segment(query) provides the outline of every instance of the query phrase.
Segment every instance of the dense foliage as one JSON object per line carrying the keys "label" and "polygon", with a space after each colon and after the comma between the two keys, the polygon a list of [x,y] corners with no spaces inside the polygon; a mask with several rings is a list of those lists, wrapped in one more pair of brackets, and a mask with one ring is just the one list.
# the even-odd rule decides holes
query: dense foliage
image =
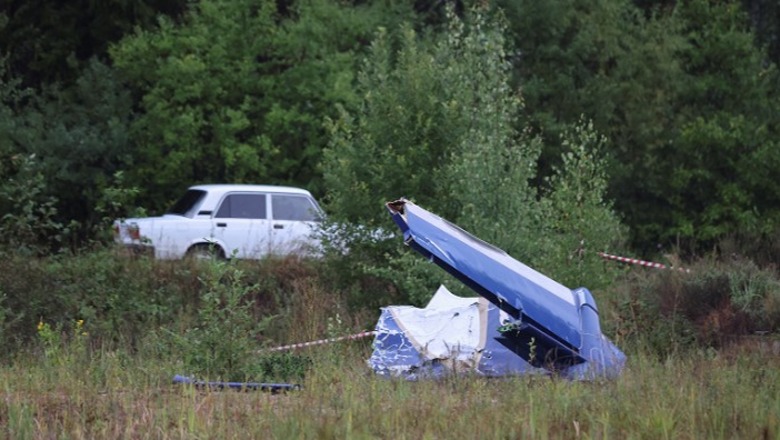
{"label": "dense foliage", "polygon": [[70,84],[77,79],[92,57],[97,57],[105,61],[108,46],[133,31],[134,27],[151,27],[160,15],[176,18],[186,9],[188,2],[184,0],[108,0],[104,1],[76,0],[65,3],[46,0],[7,0],[0,5],[0,45],[8,59],[11,71],[22,78],[26,86],[38,87],[56,82]]}
{"label": "dense foliage", "polygon": [[[447,36],[421,40],[407,25],[394,34],[381,30],[360,72],[357,91],[362,97],[361,107],[352,114],[343,111],[339,119],[330,122],[331,142],[325,153],[324,174],[329,196],[327,200],[335,219],[351,223],[390,226],[382,203],[407,195],[421,205],[565,283],[600,287],[608,278],[594,251],[622,246],[622,230],[618,219],[605,201],[606,181],[600,156],[603,141],[586,122],[564,135],[563,143],[567,149],[563,165],[555,171],[544,194],[538,194],[529,182],[536,176],[536,165],[542,143],[514,127],[522,104],[508,81],[511,66],[507,61],[502,20],[492,20],[482,12],[474,12],[468,25],[449,13]],[[429,274],[430,283],[421,287],[411,271],[425,264],[415,255],[388,250],[372,254],[381,258],[369,264],[363,255],[356,267],[388,279],[421,301],[432,293],[441,274]]]}
{"label": "dense foliage", "polygon": [[[682,2],[643,13],[628,2],[610,1],[585,2],[561,0],[552,2],[504,1],[518,48],[517,74],[527,101],[527,115],[535,129],[552,140],[583,114],[593,120],[595,128],[609,139],[610,194],[632,230],[633,245],[645,252],[676,244],[688,252],[706,248],[728,233],[749,231],[753,235],[772,234],[777,230],[778,191],[772,178],[765,179],[778,165],[777,129],[778,74],[749,27],[747,16],[737,3],[700,1]],[[554,145],[543,153],[543,164],[555,163],[558,149]]]}
{"label": "dense foliage", "polygon": [[[308,187],[321,196],[333,189],[323,182],[323,151],[334,141],[322,121],[339,119],[338,106],[353,116],[361,104],[359,72],[371,45],[386,44],[389,58],[395,57],[403,39],[383,43],[405,21],[407,38],[421,45],[453,36],[443,2],[415,2],[407,6],[381,1],[334,2],[329,0],[156,2],[76,2],[63,7],[43,0],[32,2],[7,2],[0,10],[0,114],[0,172],[5,182],[22,181],[26,172],[43,176],[38,203],[62,229],[59,242],[40,244],[43,250],[95,239],[106,218],[139,207],[158,213],[190,183],[220,181],[286,183]],[[608,196],[630,231],[631,245],[645,255],[675,246],[696,254],[735,232],[750,240],[777,235],[779,193],[774,172],[780,165],[777,137],[778,88],[776,7],[767,1],[689,2],[500,0],[495,2],[455,2],[454,11],[469,23],[472,5],[488,5],[503,10],[507,25],[503,37],[514,42],[498,55],[487,49],[470,61],[478,65],[495,56],[512,65],[510,85],[488,98],[496,103],[521,97],[525,103],[521,111],[490,123],[513,126],[527,142],[541,142],[532,188],[537,195],[546,193],[547,178],[562,164],[563,136],[585,119],[602,135]],[[500,143],[483,143],[492,125],[477,126],[469,140],[462,135],[464,114],[441,126],[441,115],[454,110],[433,105],[447,90],[463,86],[444,82],[455,73],[443,70],[437,82],[410,84],[438,70],[436,59],[407,66],[409,87],[397,96],[415,114],[429,118],[409,122],[420,129],[383,132],[392,139],[393,155],[410,161],[425,157],[434,161],[446,150],[459,148],[453,138],[492,148]],[[446,168],[430,161],[402,179],[413,187],[420,178],[449,176]],[[20,216],[20,205],[4,201],[0,215]],[[439,189],[428,193],[405,193],[421,201],[437,199]],[[369,171],[389,176],[398,170],[373,168]],[[109,201],[119,191],[125,207]],[[370,189],[378,200],[386,195],[379,187]],[[473,88],[474,96],[488,91]]]}
{"label": "dense foliage", "polygon": [[204,1],[200,2],[185,17],[181,26],[170,20],[161,20],[157,28],[132,34],[110,50],[115,66],[139,99],[141,114],[132,122],[136,150],[133,158],[139,166],[130,169],[135,180],[147,182],[144,189],[151,207],[159,209],[193,182],[245,182],[288,183],[317,188],[316,169],[324,142],[322,119],[333,112],[335,104],[352,100],[351,82],[354,53],[370,36],[381,17],[369,6],[348,7],[321,0],[303,2],[292,19],[281,19],[274,1]]}
{"label": "dense foliage", "polygon": [[[227,294],[219,282],[192,284],[194,272],[175,266],[168,273],[144,259],[125,263],[92,252],[75,261],[69,252],[105,243],[110,220],[132,214],[158,213],[189,184],[220,181],[294,184],[309,188],[324,200],[338,237],[369,237],[368,244],[348,239],[349,255],[323,259],[317,278],[305,268],[271,302],[313,336],[323,333],[305,314],[317,312],[290,291],[319,304],[326,289],[357,316],[393,300],[423,303],[442,275],[397,244],[378,239],[390,225],[382,203],[405,195],[566,284],[601,290],[615,285],[618,266],[600,263],[595,252],[622,250],[671,259],[669,249],[691,256],[715,250],[713,258],[738,260],[692,278],[641,281],[612,302],[619,315],[617,334],[658,335],[662,341],[643,341],[659,352],[667,340],[716,342],[706,328],[738,332],[777,331],[776,263],[780,255],[780,150],[777,139],[780,75],[773,61],[776,23],[766,17],[756,21],[756,10],[772,9],[764,1],[653,3],[620,0],[494,1],[420,2],[400,7],[396,2],[311,0],[285,1],[109,2],[115,9],[77,2],[63,9],[63,22],[116,22],[113,28],[51,27],[52,2],[39,0],[37,9],[23,2],[5,3],[0,13],[0,249],[8,266],[0,280],[0,327],[10,348],[29,323],[45,315],[61,326],[75,316],[89,320],[107,344],[141,335],[143,326],[161,326],[178,337],[178,350],[196,352],[223,337],[206,327],[224,318],[247,322],[256,285],[237,283]],[[709,314],[690,309],[684,298],[698,298],[702,291],[714,294]],[[201,301],[238,303],[236,316],[201,307]],[[652,318],[660,313],[677,325],[670,334]],[[178,303],[201,309],[179,315]],[[193,322],[170,324],[182,315]]]}
{"label": "dense foliage", "polygon": [[[0,4],[0,353],[0,437],[188,437],[382,437],[391,431],[403,437],[556,437],[721,438],[777,436],[780,311],[780,146],[778,142],[780,19],[776,2],[765,0],[686,1],[612,0],[480,0],[395,2],[384,0],[118,0],[96,1],[10,0]],[[457,376],[436,382],[403,383],[375,380],[364,364],[369,343],[353,342],[301,353],[268,351],[271,346],[353,334],[373,327],[379,305],[424,303],[445,274],[386,235],[394,231],[382,203],[405,195],[570,287],[585,285],[595,293],[603,331],[629,355],[625,375],[612,382],[579,384],[536,377],[496,381]],[[108,246],[110,221],[130,215],[157,214],[191,183],[219,182],[289,183],[311,189],[327,207],[335,252],[321,259],[269,258],[258,261],[157,261]],[[170,390],[170,376],[176,372],[211,379],[302,381],[305,389],[293,397]],[[597,251],[634,252],[691,270],[635,270],[598,259]]]}

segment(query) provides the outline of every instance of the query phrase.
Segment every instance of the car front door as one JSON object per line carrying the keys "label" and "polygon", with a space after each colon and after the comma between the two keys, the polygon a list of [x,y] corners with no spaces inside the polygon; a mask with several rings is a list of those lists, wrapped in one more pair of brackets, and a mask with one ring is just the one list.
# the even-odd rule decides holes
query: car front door
{"label": "car front door", "polygon": [[268,254],[271,246],[270,231],[270,222],[268,214],[268,193],[228,193],[222,200],[212,220],[212,237],[224,244],[226,256],[240,258],[260,258]]}
{"label": "car front door", "polygon": [[316,238],[312,236],[313,229],[319,224],[322,214],[317,204],[309,197],[305,195],[273,193],[271,197],[271,213],[272,217],[271,238],[272,253],[283,255],[298,254],[305,255],[317,252],[318,246]]}

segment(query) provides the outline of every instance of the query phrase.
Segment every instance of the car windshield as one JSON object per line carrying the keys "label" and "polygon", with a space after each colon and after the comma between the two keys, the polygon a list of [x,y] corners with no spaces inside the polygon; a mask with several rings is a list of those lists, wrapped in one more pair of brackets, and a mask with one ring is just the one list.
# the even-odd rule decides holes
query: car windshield
{"label": "car windshield", "polygon": [[188,217],[192,217],[198,204],[206,194],[206,192],[202,190],[198,190],[190,189],[168,210],[167,214],[178,215]]}

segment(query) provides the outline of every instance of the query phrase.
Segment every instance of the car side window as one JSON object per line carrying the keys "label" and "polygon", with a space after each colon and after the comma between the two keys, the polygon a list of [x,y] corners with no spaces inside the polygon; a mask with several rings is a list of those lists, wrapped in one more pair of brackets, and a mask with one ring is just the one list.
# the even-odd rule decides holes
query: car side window
{"label": "car side window", "polygon": [[267,218],[266,201],[266,194],[230,194],[223,199],[215,217],[218,218],[232,218],[255,219],[263,219]]}
{"label": "car side window", "polygon": [[319,221],[320,217],[319,212],[316,207],[308,197],[292,195],[281,195],[273,194],[272,198],[273,216],[275,220],[306,221]]}

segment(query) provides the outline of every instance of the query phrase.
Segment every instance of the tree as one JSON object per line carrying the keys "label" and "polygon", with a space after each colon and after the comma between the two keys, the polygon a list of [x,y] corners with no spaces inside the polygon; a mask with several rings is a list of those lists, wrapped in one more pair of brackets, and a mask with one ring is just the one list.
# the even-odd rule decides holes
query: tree
{"label": "tree", "polygon": [[[0,100],[4,105],[0,111],[7,115],[0,127],[0,139],[4,139],[2,155],[10,158],[0,170],[8,180],[4,183],[22,200],[26,192],[39,194],[36,204],[49,206],[46,211],[52,222],[67,225],[72,222],[78,223],[77,238],[87,238],[104,219],[96,208],[106,189],[117,183],[114,179],[115,174],[128,166],[131,157],[128,129],[132,113],[130,96],[115,79],[110,68],[94,59],[75,84],[67,89],[51,86],[39,93],[29,88],[22,87],[19,78],[6,83]],[[18,206],[2,206],[0,213],[12,216],[20,215]]]}
{"label": "tree", "polygon": [[678,32],[680,27],[674,17],[656,16],[647,17],[629,2],[618,0],[581,1],[575,0],[557,0],[549,2],[516,1],[500,3],[511,17],[512,33],[519,49],[515,67],[517,81],[521,82],[526,100],[526,115],[532,127],[544,136],[546,148],[542,153],[540,181],[559,163],[564,148],[561,135],[575,127],[582,115],[592,121],[595,130],[606,135],[609,142],[606,153],[611,176],[609,191],[618,209],[635,232],[634,244],[647,240],[649,235],[642,233],[645,224],[659,222],[664,212],[646,207],[658,203],[656,193],[648,191],[648,180],[657,173],[658,151],[675,138],[680,118],[674,110],[677,97],[685,85],[685,77],[677,55],[687,44]]}
{"label": "tree", "polygon": [[756,48],[746,15],[736,3],[715,4],[704,1],[692,1],[678,7],[678,12],[685,20],[684,34],[691,45],[681,55],[690,86],[681,93],[678,110],[685,117],[680,126],[678,138],[661,153],[673,158],[663,167],[663,184],[658,184],[658,191],[665,194],[671,216],[664,224],[666,237],[677,236],[700,245],[711,245],[719,239],[736,232],[758,235],[776,232],[780,213],[780,192],[775,174],[780,164],[780,150],[777,139],[779,127],[777,119],[780,78],[776,66],[767,62],[766,53]]}
{"label": "tree", "polygon": [[571,287],[587,279],[591,288],[607,287],[613,279],[614,273],[603,268],[603,262],[598,257],[598,252],[620,251],[626,240],[628,231],[622,224],[612,208],[612,203],[607,197],[609,183],[605,155],[608,139],[594,130],[593,122],[583,120],[562,135],[561,143],[567,151],[562,156],[561,166],[555,168],[552,175],[546,178],[546,195],[540,200],[545,224],[542,248],[543,252],[539,259],[539,268],[544,272],[561,274],[560,282]]}
{"label": "tree", "polygon": [[541,176],[549,175],[557,162],[563,145],[556,140],[583,115],[592,120],[596,130],[608,137],[607,155],[611,177],[609,193],[632,231],[632,244],[643,253],[657,252],[657,247],[680,244],[693,253],[710,247],[717,239],[736,230],[767,231],[776,220],[773,179],[765,179],[768,167],[776,163],[774,141],[778,78],[776,70],[756,44],[745,15],[736,2],[696,1],[648,5],[641,1],[644,11],[623,0],[578,1],[560,0],[549,2],[502,2],[511,17],[514,38],[520,50],[515,65],[527,101],[526,114],[533,128],[544,136],[546,147],[542,154]]}
{"label": "tree", "polygon": [[[553,255],[573,235],[580,237],[588,223],[558,223],[553,235],[552,211],[575,208],[578,214],[586,208],[570,206],[568,182],[585,177],[568,167],[582,166],[587,144],[577,151],[578,158],[567,162],[567,170],[554,183],[559,199],[541,204],[529,182],[536,174],[536,164],[541,146],[537,138],[516,130],[515,121],[522,106],[517,92],[509,86],[510,70],[502,20],[477,10],[463,22],[449,11],[447,33],[422,38],[406,25],[396,36],[381,29],[359,76],[358,90],[363,102],[355,114],[343,111],[338,119],[330,121],[331,141],[325,153],[324,176],[328,190],[328,205],[337,220],[373,226],[386,226],[390,222],[382,203],[404,195],[531,265],[557,258]],[[350,244],[351,252],[357,248],[359,256],[351,267],[389,280],[417,302],[422,304],[442,277],[421,259],[399,251],[397,243],[364,253],[359,242]],[[602,213],[599,220],[611,219],[605,226],[620,226],[603,199],[603,179],[590,185],[591,196],[576,201]],[[593,234],[587,234],[594,249],[606,249],[607,243],[620,242],[620,234]],[[565,276],[566,267],[549,266],[549,276]]]}
{"label": "tree", "polygon": [[0,16],[6,16],[6,24],[0,17],[0,48],[11,48],[9,55],[9,71],[23,80],[23,85],[35,88],[56,83],[68,87],[80,76],[80,72],[93,56],[106,61],[106,51],[110,43],[118,40],[137,26],[146,27],[153,24],[158,14],[164,14],[171,17],[178,17],[187,6],[187,0],[76,0],[65,2],[46,0],[6,0],[0,4]]}
{"label": "tree", "polygon": [[285,5],[285,17],[278,14],[275,1],[238,1],[202,0],[178,24],[162,17],[157,29],[137,32],[110,49],[113,60],[140,100],[142,114],[133,125],[137,162],[131,177],[142,183],[153,209],[158,211],[190,184],[198,182],[294,183],[318,190],[317,166],[324,141],[322,117],[330,113],[335,103],[348,104],[354,97],[351,87],[354,54],[359,51],[376,23],[384,17],[372,5],[350,6],[323,0],[302,1]]}

